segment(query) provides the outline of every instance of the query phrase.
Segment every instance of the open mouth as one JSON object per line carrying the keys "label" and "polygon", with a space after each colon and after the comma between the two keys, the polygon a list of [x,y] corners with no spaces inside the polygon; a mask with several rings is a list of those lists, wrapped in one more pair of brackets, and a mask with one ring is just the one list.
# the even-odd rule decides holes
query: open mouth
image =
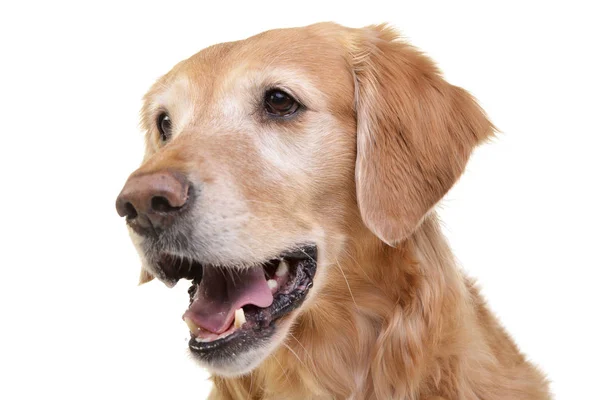
{"label": "open mouth", "polygon": [[313,245],[305,245],[282,253],[277,257],[264,262],[260,266],[242,269],[231,266],[214,266],[166,254],[162,255],[158,263],[168,281],[175,282],[182,278],[192,280],[192,284],[188,291],[190,295],[190,305],[183,317],[190,330],[191,336],[189,347],[196,354],[208,362],[216,349],[223,349],[230,353],[239,352],[250,346],[258,345],[272,335],[275,322],[301,305],[312,286],[317,264],[317,248]]}

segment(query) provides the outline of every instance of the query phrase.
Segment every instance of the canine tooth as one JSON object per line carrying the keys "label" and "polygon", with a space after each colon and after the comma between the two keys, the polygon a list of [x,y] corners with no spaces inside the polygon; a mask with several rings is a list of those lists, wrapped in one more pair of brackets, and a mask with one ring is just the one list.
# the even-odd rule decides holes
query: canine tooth
{"label": "canine tooth", "polygon": [[234,327],[236,328],[240,328],[246,321],[244,311],[242,308],[235,310],[235,314]]}
{"label": "canine tooth", "polygon": [[267,282],[268,287],[272,290],[278,288],[278,284],[276,280],[272,279],[269,279]]}
{"label": "canine tooth", "polygon": [[287,274],[289,269],[288,263],[284,260],[282,259],[279,264],[275,273],[275,275],[279,277],[283,276]]}
{"label": "canine tooth", "polygon": [[189,317],[185,317],[184,320],[188,327],[190,331],[190,332],[195,333],[199,331],[200,329]]}

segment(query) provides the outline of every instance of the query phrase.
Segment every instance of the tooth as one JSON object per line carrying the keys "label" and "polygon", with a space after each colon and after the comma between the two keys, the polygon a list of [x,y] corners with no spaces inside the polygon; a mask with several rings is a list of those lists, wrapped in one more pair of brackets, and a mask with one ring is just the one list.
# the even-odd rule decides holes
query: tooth
{"label": "tooth", "polygon": [[268,287],[272,290],[276,289],[278,288],[278,284],[276,280],[272,279],[269,279],[267,282]]}
{"label": "tooth", "polygon": [[243,308],[242,308],[235,310],[235,314],[234,327],[236,328],[240,328],[246,321],[246,320]]}
{"label": "tooth", "polygon": [[185,317],[184,320],[188,327],[190,331],[191,332],[195,334],[201,329],[188,317]]}
{"label": "tooth", "polygon": [[279,264],[275,273],[276,276],[280,277],[286,275],[288,272],[289,267],[287,262],[286,261],[282,259]]}

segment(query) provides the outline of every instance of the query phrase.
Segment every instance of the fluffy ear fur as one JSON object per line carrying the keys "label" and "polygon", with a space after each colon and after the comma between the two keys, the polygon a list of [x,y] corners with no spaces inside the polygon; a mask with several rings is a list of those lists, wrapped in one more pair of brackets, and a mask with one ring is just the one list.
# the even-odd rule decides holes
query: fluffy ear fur
{"label": "fluffy ear fur", "polygon": [[383,241],[393,246],[404,239],[414,231],[432,207],[445,195],[462,173],[473,148],[483,140],[493,134],[494,128],[474,99],[465,91],[446,82],[432,61],[413,47],[399,40],[398,33],[380,24],[359,30],[351,47],[351,61],[356,81],[357,145],[356,175],[357,197],[361,215],[367,227]]}

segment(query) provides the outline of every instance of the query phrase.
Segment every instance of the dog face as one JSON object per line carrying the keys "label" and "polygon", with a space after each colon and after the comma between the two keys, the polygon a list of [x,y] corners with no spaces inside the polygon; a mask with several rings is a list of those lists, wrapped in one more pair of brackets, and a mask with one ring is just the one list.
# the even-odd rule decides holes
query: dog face
{"label": "dog face", "polygon": [[471,148],[491,132],[491,125],[467,93],[445,82],[430,61],[411,47],[396,40],[395,33],[381,26],[355,30],[332,24],[318,24],[303,28],[269,31],[246,40],[212,46],[175,66],[149,90],[142,112],[142,124],[147,133],[146,154],[142,166],[131,175],[117,200],[117,210],[125,219],[143,264],[142,282],[155,277],[172,286],[182,278],[191,279],[190,306],[183,316],[191,330],[190,351],[210,370],[225,377],[250,372],[280,344],[301,312],[319,305],[319,292],[327,280],[327,272],[352,242],[366,234],[392,246],[408,236],[464,170]]}

